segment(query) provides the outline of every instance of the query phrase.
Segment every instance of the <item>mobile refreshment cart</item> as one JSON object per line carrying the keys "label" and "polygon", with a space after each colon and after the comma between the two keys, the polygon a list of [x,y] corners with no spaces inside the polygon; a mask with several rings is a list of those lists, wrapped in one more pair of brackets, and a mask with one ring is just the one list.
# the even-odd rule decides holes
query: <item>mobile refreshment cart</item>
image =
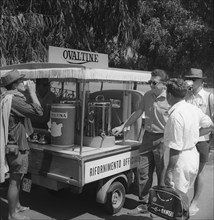
{"label": "mobile refreshment cart", "polygon": [[[10,70],[17,69],[24,75],[26,79],[49,78],[52,86],[55,85],[53,89],[60,98],[60,103],[51,105],[50,118],[50,133],[44,129],[35,129],[35,132],[40,136],[50,135],[50,142],[40,142],[35,139],[29,139],[30,151],[29,175],[23,181],[25,190],[28,190],[31,182],[38,185],[54,190],[58,190],[69,187],[74,192],[81,193],[84,188],[93,183],[96,185],[96,198],[97,202],[104,204],[108,212],[113,213],[120,211],[125,201],[125,195],[133,181],[136,168],[140,163],[138,151],[142,135],[142,118],[138,119],[123,135],[116,137],[111,134],[111,129],[125,121],[138,106],[143,96],[141,92],[131,89],[135,83],[146,83],[150,78],[150,72],[109,68],[103,69],[86,68],[86,67],[79,65],[45,63],[27,63],[8,66],[1,68],[1,76]],[[109,88],[113,88],[116,83],[115,89],[109,89],[105,90],[105,87]]]}

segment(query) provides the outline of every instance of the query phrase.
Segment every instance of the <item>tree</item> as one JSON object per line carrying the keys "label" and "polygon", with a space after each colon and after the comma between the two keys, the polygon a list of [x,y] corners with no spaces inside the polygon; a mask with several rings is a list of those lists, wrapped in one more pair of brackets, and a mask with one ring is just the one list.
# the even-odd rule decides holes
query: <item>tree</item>
{"label": "tree", "polygon": [[[213,70],[214,62],[213,54],[214,42],[213,18],[212,17],[213,9],[211,0],[205,2],[201,0],[194,1],[174,0],[101,0],[33,0],[29,1],[23,0],[2,0],[1,11],[1,65],[23,62],[36,61],[47,61],[47,51],[49,45],[105,53],[109,54],[109,66],[136,69],[150,70],[157,67],[166,69],[172,75],[182,75],[192,66],[199,67],[205,70],[206,74],[211,77],[211,70]],[[204,9],[206,16],[203,15]]]}

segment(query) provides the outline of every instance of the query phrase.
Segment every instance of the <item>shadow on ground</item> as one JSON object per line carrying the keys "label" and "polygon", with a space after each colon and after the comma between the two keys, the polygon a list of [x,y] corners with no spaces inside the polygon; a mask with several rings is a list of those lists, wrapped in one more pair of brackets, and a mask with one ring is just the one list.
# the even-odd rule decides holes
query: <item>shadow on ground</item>
{"label": "shadow on ground", "polygon": [[[84,220],[88,212],[90,219],[90,215],[94,220],[93,215],[96,219],[117,220],[139,220],[151,220],[151,217],[145,215],[133,216],[127,215],[123,213],[112,216],[112,215],[106,213],[106,212],[101,204],[96,203],[95,198],[91,196],[83,194],[74,194],[68,191],[69,190],[64,190],[57,192],[52,191],[38,186],[33,186],[31,193],[21,192],[20,197],[22,205],[30,207],[29,215],[33,220],[36,212],[37,213],[42,216],[47,216],[46,219],[64,219],[62,220],[71,219],[81,219],[81,216],[84,216]],[[7,191],[7,188],[1,191],[1,201],[0,199],[1,216],[0,220],[7,220],[7,211],[8,211],[6,195]],[[124,209],[134,209],[138,203],[134,199],[127,198],[124,205]],[[37,219],[43,219],[41,217]]]}
{"label": "shadow on ground", "polygon": [[[106,213],[104,207],[96,202],[94,197],[86,194],[80,194],[76,195],[65,190],[61,192],[54,192],[49,191],[44,193],[47,193],[47,199],[44,203],[48,204],[48,206],[52,208],[48,209],[40,205],[42,204],[37,202],[37,205],[33,207],[33,209],[55,219],[70,219],[77,218],[81,219],[81,216],[88,212],[92,216],[99,218],[108,220],[125,219],[129,220],[134,219],[148,220],[152,219],[147,216],[130,216],[125,214],[112,216],[112,215]],[[123,208],[131,210],[135,208],[138,204],[136,201],[128,198],[127,197]],[[29,198],[33,201],[34,197]],[[41,191],[41,188],[38,190]]]}

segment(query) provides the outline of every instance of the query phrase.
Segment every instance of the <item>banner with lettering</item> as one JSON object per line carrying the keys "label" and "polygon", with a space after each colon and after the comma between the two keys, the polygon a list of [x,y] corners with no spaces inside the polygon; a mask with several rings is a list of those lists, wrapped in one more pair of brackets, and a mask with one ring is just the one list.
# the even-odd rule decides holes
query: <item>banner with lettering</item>
{"label": "banner with lettering", "polygon": [[87,51],[77,50],[73,49],[50,46],[49,45],[48,56],[48,62],[53,63],[57,63],[76,64],[80,64],[86,66],[84,67],[97,68],[108,68],[108,55],[106,54],[98,53]]}
{"label": "banner with lettering", "polygon": [[91,161],[85,163],[85,183],[93,182],[94,181],[116,174],[129,170],[136,167],[140,165],[141,162],[140,159],[138,150],[134,150],[136,151],[132,151],[111,156],[96,160]]}

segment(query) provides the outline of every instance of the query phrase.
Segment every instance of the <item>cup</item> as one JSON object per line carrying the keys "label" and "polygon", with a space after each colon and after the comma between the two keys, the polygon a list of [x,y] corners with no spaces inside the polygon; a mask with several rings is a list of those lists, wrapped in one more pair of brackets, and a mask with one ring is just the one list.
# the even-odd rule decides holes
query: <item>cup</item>
{"label": "cup", "polygon": [[23,83],[26,90],[27,88],[27,81],[23,81]]}

